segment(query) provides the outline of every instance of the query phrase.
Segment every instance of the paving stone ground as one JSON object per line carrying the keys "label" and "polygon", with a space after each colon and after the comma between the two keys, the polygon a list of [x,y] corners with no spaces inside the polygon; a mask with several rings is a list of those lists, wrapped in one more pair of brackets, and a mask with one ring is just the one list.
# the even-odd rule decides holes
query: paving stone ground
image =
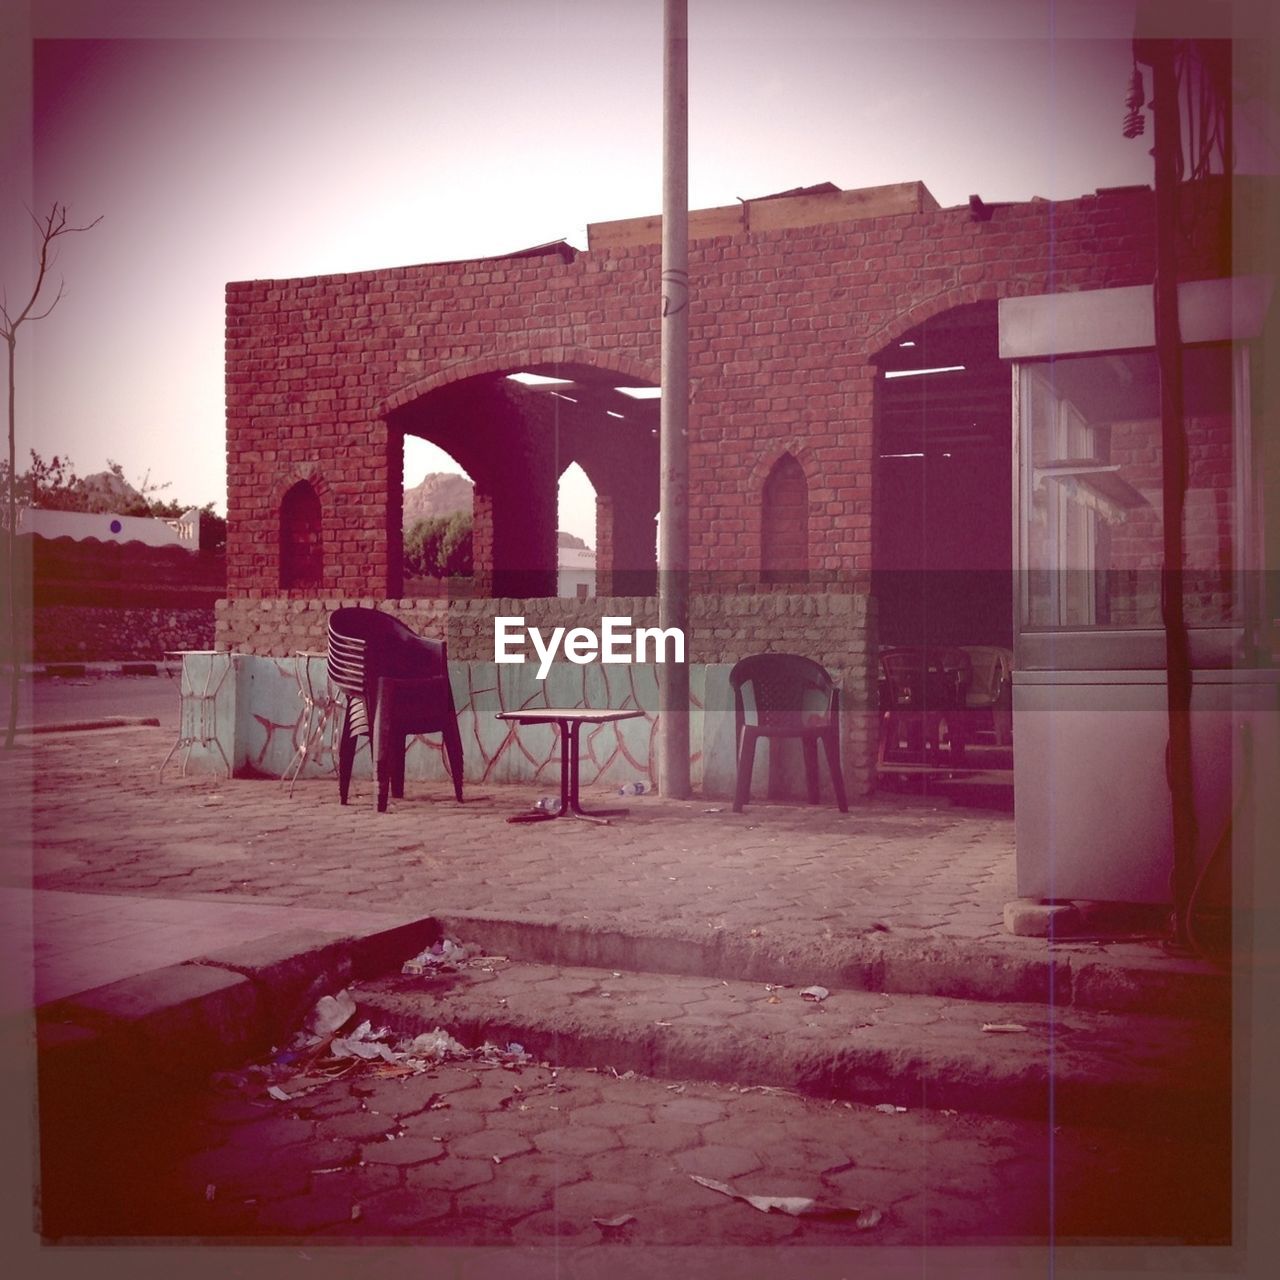
{"label": "paving stone ground", "polygon": [[[360,1073],[285,1102],[270,1099],[262,1083],[219,1081],[189,1094],[163,1095],[111,1136],[112,1177],[85,1156],[83,1132],[63,1165],[56,1147],[46,1149],[46,1206],[54,1236],[141,1239],[399,1241],[461,1246],[560,1245],[607,1250],[616,1245],[927,1246],[1093,1242],[1217,1243],[1229,1228],[1230,1172],[1221,1153],[1173,1135],[1141,1139],[1112,1130],[918,1110],[879,1112],[873,1106],[805,1099],[784,1091],[666,1081],[536,1065],[517,1069],[463,1062],[398,1079]],[[751,1195],[807,1197],[830,1209],[878,1210],[877,1224],[860,1230],[853,1215],[803,1218],[763,1212],[692,1181],[695,1173]]]}
{"label": "paving stone ground", "polygon": [[[292,796],[275,781],[180,775],[175,763],[157,777],[169,740],[157,729],[31,738],[12,763],[28,774],[35,797],[30,822],[33,883],[39,888],[184,896],[212,894],[322,906],[504,912],[646,927],[676,925],[708,930],[757,930],[777,939],[854,935],[886,925],[908,936],[982,940],[1016,949],[1044,945],[1004,933],[1001,911],[1015,894],[1012,819],[1006,814],[891,801],[840,814],[832,807],[757,805],[735,815],[726,803],[635,798],[630,816],[608,827],[565,821],[513,828],[504,818],[530,805],[545,788],[469,785],[465,806],[456,806],[443,787],[409,783],[408,796],[377,816],[368,784],[357,785],[352,805],[341,808],[331,779],[300,782]],[[0,821],[19,834],[25,825],[21,780],[4,798]]]}
{"label": "paving stone ground", "polygon": [[[579,1069],[507,1071],[450,1067],[365,1094],[340,1081],[291,1104],[215,1091],[144,1090],[143,1111],[103,1115],[94,1132],[47,1133],[41,1177],[46,1222],[58,1237],[424,1243],[535,1249],[515,1272],[525,1280],[569,1247],[604,1256],[609,1273],[650,1249],[786,1244],[799,1259],[807,1248],[941,1247],[947,1243],[1220,1239],[1231,1203],[1230,1153],[1196,1145],[1173,1119],[1160,1137],[915,1109],[899,1113],[703,1084],[608,1077]],[[805,943],[875,934],[970,943],[1016,956],[1043,954],[1045,940],[1013,937],[1002,930],[1002,905],[1015,895],[1011,815],[900,799],[851,810],[759,804],[736,816],[724,802],[633,799],[631,816],[607,828],[564,821],[517,828],[504,823],[547,787],[471,786],[461,808],[443,788],[410,783],[408,796],[378,816],[367,782],[342,809],[332,779],[299,783],[293,795],[276,781],[158,773],[171,739],[156,729],[33,738],[10,757],[0,820],[7,835],[4,882],[77,892],[444,914],[462,912],[570,921],[637,931],[676,928]],[[881,1224],[859,1233],[848,1223],[769,1216],[693,1183],[690,1172],[733,1182],[749,1193],[814,1195],[881,1210]],[[1159,959],[1152,943],[1084,944],[1098,953]],[[690,1264],[634,1274],[736,1274]],[[636,1220],[610,1229],[591,1221],[626,1214]]]}

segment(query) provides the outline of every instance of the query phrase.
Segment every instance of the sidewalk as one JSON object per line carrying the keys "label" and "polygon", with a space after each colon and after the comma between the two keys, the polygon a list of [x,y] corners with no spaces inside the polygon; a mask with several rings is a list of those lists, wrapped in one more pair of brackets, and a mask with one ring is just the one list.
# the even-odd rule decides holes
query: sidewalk
{"label": "sidewalk", "polygon": [[[249,1013],[296,1011],[318,973],[340,986],[372,945],[389,971],[434,928],[519,955],[546,974],[516,967],[502,980],[564,992],[584,1029],[593,1015],[572,992],[601,984],[572,966],[615,967],[618,991],[642,1011],[666,999],[684,1002],[673,1016],[656,1007],[649,1026],[687,1017],[686,1044],[698,1045],[726,1018],[746,1046],[754,1018],[767,1034],[793,1034],[767,988],[821,982],[833,987],[821,1051],[840,1055],[841,1027],[881,1025],[879,1084],[890,1089],[901,1049],[957,1018],[977,1030],[964,1001],[988,1001],[993,1022],[1024,999],[1089,1050],[1096,1009],[1162,1014],[1212,1011],[1228,985],[1209,965],[1166,957],[1154,940],[1050,942],[1006,933],[1002,908],[1014,895],[1012,817],[899,797],[852,809],[756,804],[738,816],[724,804],[639,797],[612,827],[565,821],[513,828],[504,821],[548,787],[471,786],[461,807],[443,787],[416,786],[379,816],[367,782],[341,808],[333,780],[299,782],[181,776],[175,761],[158,777],[171,737],[152,727],[31,737],[11,756],[0,821],[10,836],[0,896],[10,943],[28,931],[48,1069],[47,1096],[75,1096],[81,1076],[58,1074],[83,1043],[78,1025],[150,1027],[136,1070],[208,1056],[223,1068],[247,1060]],[[1229,1152],[1221,1142],[1076,1128],[1051,1141],[1044,1120],[930,1110],[924,1078],[910,1086],[909,1118],[878,1115],[873,1105],[805,1100],[784,1089],[598,1077],[578,1054],[557,1077],[487,1085],[485,1071],[451,1067],[385,1085],[383,1106],[352,1085],[334,1083],[296,1104],[214,1093],[180,1105],[159,1087],[122,1134],[99,1135],[159,1198],[149,1207],[110,1195],[87,1217],[84,1204],[102,1191],[82,1159],[78,1107],[54,1117],[74,1173],[45,1196],[85,1233],[254,1237],[419,1238],[464,1245],[644,1244],[852,1243],[854,1227],[791,1226],[688,1181],[694,1173],[763,1193],[868,1196],[890,1213],[871,1244],[1044,1239],[1047,1231],[1210,1239],[1221,1229]],[[1009,1037],[966,1034],[966,1073],[983,1053],[1015,1087],[1034,1048]],[[673,1088],[699,1101],[672,1136],[660,1127]],[[639,1229],[599,1226],[641,1205]],[[685,975],[670,982],[624,978],[623,971]],[[508,991],[496,978],[486,987],[499,1007]],[[851,1175],[847,1157],[883,1172]],[[204,1029],[191,1030],[194,1009],[210,1012]],[[138,1131],[170,1136],[140,1146]]]}
{"label": "sidewalk", "polygon": [[[725,803],[636,797],[629,816],[608,827],[565,821],[514,827],[503,821],[547,788],[470,786],[462,807],[443,788],[418,784],[386,814],[375,814],[369,784],[356,784],[351,806],[340,807],[332,780],[301,781],[292,794],[276,780],[181,777],[177,759],[157,778],[170,742],[158,729],[137,728],[39,737],[18,748],[0,820],[11,833],[26,826],[16,809],[25,786],[32,798],[30,847],[6,877],[10,886],[34,888],[38,993],[70,994],[77,981],[126,975],[104,949],[101,973],[88,962],[83,919],[39,904],[48,891],[170,901],[163,918],[170,932],[132,931],[139,971],[203,952],[225,920],[227,942],[278,929],[283,918],[262,913],[313,911],[518,920],[551,935],[567,962],[614,939],[609,963],[661,969],[722,965],[740,973],[747,952],[774,966],[772,982],[790,962],[798,975],[861,964],[879,964],[879,980],[907,989],[926,967],[938,992],[1004,999],[1082,998],[1117,1009],[1152,999],[1167,1010],[1226,990],[1211,965],[1167,957],[1154,939],[1057,942],[1013,936],[1003,926],[1004,905],[1016,897],[1011,815],[894,796],[841,814],[832,807],[754,804],[735,815]],[[191,955],[142,949],[187,930]],[[105,921],[119,919],[113,905],[98,903]]]}

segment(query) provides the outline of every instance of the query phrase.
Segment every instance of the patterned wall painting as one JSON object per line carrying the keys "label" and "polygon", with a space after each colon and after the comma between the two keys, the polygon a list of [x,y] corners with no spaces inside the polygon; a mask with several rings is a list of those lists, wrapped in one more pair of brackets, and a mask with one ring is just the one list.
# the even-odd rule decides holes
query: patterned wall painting
{"label": "patterned wall painting", "polygon": [[[652,665],[553,665],[545,681],[535,680],[535,665],[452,662],[450,671],[463,746],[467,782],[558,784],[560,756],[557,731],[551,726],[517,726],[495,718],[502,711],[546,707],[638,708],[645,714],[635,719],[600,726],[581,735],[581,785],[618,787],[633,782],[654,783],[658,713],[657,669]],[[296,658],[189,655],[183,715],[185,736],[193,736],[191,768],[218,767],[223,752],[239,772],[271,777],[318,777],[332,774],[343,703],[329,688],[323,655],[300,655]],[[409,778],[443,781],[447,777],[439,735],[418,735],[411,741],[406,764]],[[702,780],[705,667],[690,667],[692,763],[695,785]],[[207,682],[210,664],[222,668],[230,659],[236,675],[221,686],[216,714],[202,713],[198,699]],[[362,744],[356,758],[356,777],[370,776],[370,751]]]}

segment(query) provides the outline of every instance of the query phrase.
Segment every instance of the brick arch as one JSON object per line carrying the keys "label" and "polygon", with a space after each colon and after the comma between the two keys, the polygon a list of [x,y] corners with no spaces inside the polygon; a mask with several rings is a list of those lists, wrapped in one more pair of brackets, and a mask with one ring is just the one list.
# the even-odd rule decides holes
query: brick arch
{"label": "brick arch", "polygon": [[562,365],[577,364],[637,379],[653,385],[660,385],[660,373],[648,364],[621,353],[578,347],[555,346],[538,349],[525,349],[490,354],[473,360],[457,362],[411,382],[379,402],[376,412],[378,417],[383,417],[446,385],[480,375],[501,373],[537,365]]}
{"label": "brick arch", "polygon": [[[785,458],[790,457],[799,466],[804,478],[809,509],[807,514],[811,517],[816,494],[822,487],[821,465],[812,448],[798,436],[784,441],[773,441],[768,451],[760,453],[748,474],[746,492],[751,514],[749,528],[754,537],[754,545],[751,549],[751,573],[764,581],[770,580],[765,574],[767,514],[765,508],[765,486],[777,467]],[[813,535],[808,520],[806,526],[806,540]]]}
{"label": "brick arch", "polygon": [[996,282],[985,282],[954,285],[922,300],[906,311],[898,313],[892,320],[867,335],[865,345],[865,358],[869,361],[908,332],[936,317],[959,307],[981,302],[997,301],[1005,297],[1022,296],[1032,292],[1033,287],[1029,282],[1020,281],[1003,284]]}
{"label": "brick arch", "polygon": [[[538,367],[577,366],[656,386],[661,376],[654,367],[625,353],[574,346],[549,346],[492,352],[476,359],[453,363],[413,381],[382,400],[374,411],[385,423],[389,416],[438,390],[467,379]],[[501,541],[505,551],[500,551],[496,514],[503,495],[485,486],[484,469],[468,468],[477,487],[473,525],[478,582],[485,581],[485,590],[516,596],[540,593],[527,587],[498,581],[499,563],[509,555],[510,535]],[[603,581],[615,567],[614,554],[622,555],[624,568],[631,570],[625,558],[635,539],[629,509],[618,511],[611,491],[611,479],[589,460],[574,455],[565,462],[578,462],[597,493],[597,564]],[[549,555],[554,563],[554,514],[552,510]],[[629,594],[645,594],[653,588],[634,585]],[[635,582],[641,582],[647,566],[642,565]],[[468,462],[455,452],[456,459],[465,466]],[[393,549],[393,582],[395,570]]]}
{"label": "brick arch", "polygon": [[757,508],[759,515],[759,560],[760,580],[764,583],[799,583],[808,581],[811,562],[810,533],[810,514],[812,502],[810,479],[804,465],[792,451],[783,449],[776,457],[761,483]]}
{"label": "brick arch", "polygon": [[334,495],[333,487],[318,464],[314,462],[297,463],[285,474],[277,478],[271,494],[271,501],[274,509],[278,510],[287,492],[300,482],[308,482],[321,501],[322,510],[327,517]]}
{"label": "brick arch", "polygon": [[[561,467],[556,477],[557,484],[561,481],[569,468],[575,465],[581,470],[598,495],[602,492],[602,478],[598,479],[599,470],[598,466],[590,466],[580,458],[572,457],[567,459]],[[597,471],[597,475],[592,474],[593,469]]]}
{"label": "brick arch", "polygon": [[[339,493],[316,461],[307,461],[296,464],[276,480],[271,492],[271,510],[275,525],[276,537],[270,541],[275,553],[274,579],[282,592],[304,594],[324,584],[332,574],[338,549],[335,541],[336,519],[336,505]],[[284,506],[287,496],[302,483],[309,485],[319,504],[319,556],[320,578],[318,583],[300,582],[285,584],[285,578],[289,576],[284,554]]]}
{"label": "brick arch", "polygon": [[759,454],[748,475],[747,491],[757,501],[763,492],[764,484],[776,465],[788,454],[792,456],[802,469],[811,493],[820,477],[820,467],[813,451],[807,443],[797,437],[784,442],[774,442],[769,451]]}

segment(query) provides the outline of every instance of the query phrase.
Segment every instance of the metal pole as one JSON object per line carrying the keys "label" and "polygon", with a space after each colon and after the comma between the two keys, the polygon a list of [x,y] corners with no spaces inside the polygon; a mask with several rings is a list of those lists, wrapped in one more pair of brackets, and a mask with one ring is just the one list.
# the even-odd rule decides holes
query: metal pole
{"label": "metal pole", "polygon": [[[679,629],[688,639],[689,549],[688,522],[688,314],[689,308],[687,143],[688,77],[687,0],[664,0],[664,141],[663,176],[660,455],[659,627]],[[658,746],[659,788],[664,796],[683,799],[690,796],[689,680],[687,663],[669,663],[660,667],[660,730]]]}

